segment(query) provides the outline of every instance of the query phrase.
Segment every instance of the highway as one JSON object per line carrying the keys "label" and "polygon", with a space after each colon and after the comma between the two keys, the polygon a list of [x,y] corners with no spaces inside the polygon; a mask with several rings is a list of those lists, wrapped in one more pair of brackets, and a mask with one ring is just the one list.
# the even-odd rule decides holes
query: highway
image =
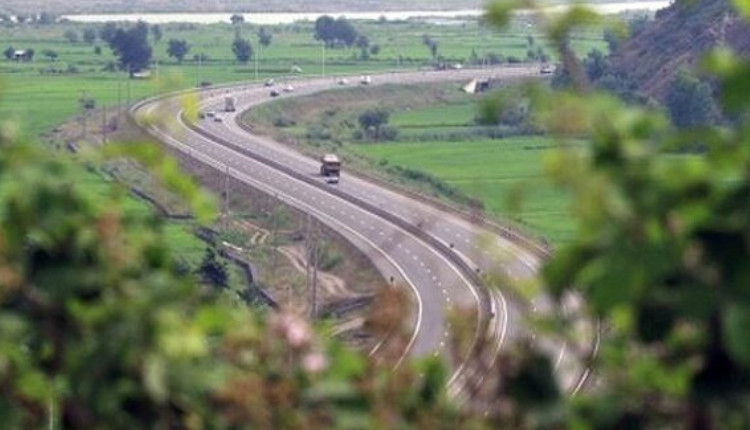
{"label": "highway", "polygon": [[[230,87],[202,90],[199,94],[199,109],[222,112],[225,98],[229,94],[236,98],[237,112],[221,113],[223,122],[215,122],[209,118],[190,124],[186,122],[182,101],[183,95],[147,100],[134,106],[132,113],[150,132],[166,144],[241,181],[309,214],[339,233],[369,256],[384,277],[408,288],[414,299],[414,313],[410,315],[413,333],[400,359],[410,356],[441,355],[450,361],[448,348],[451,328],[447,316],[456,306],[474,308],[480,317],[476,328],[474,342],[492,342],[490,361],[508,343],[529,335],[523,324],[523,309],[499,289],[488,290],[480,285],[485,274],[498,274],[508,282],[520,285],[535,278],[540,266],[540,252],[521,238],[509,239],[502,229],[474,222],[468,217],[347,172],[345,165],[338,185],[326,184],[319,175],[319,162],[303,155],[269,138],[253,134],[239,125],[236,119],[241,112],[271,100],[269,89],[258,84],[243,84]],[[391,73],[372,76],[371,84],[464,81],[475,78],[520,79],[538,75],[539,67],[508,67],[489,69]],[[566,344],[544,345],[559,356],[556,363],[563,386],[571,392],[580,388],[585,371],[566,354]],[[335,77],[294,80],[294,93],[282,93],[281,97],[293,97],[341,87]],[[451,362],[453,371],[449,385],[450,393],[459,397],[472,372],[462,363]],[[533,300],[532,312],[547,305],[543,296]],[[358,85],[359,78],[349,76],[349,86]]]}

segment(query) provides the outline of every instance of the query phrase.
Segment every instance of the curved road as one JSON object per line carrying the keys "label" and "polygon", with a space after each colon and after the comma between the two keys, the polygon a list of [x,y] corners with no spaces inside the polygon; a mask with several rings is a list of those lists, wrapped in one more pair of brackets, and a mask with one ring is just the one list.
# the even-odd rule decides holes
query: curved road
{"label": "curved road", "polygon": [[[179,96],[156,98],[139,103],[131,110],[139,122],[163,142],[246,183],[312,215],[344,236],[368,255],[385,278],[410,287],[416,304],[412,319],[414,333],[402,356],[448,355],[450,327],[447,316],[454,306],[471,307],[478,310],[482,323],[477,328],[474,342],[491,340],[491,361],[506,342],[527,335],[523,329],[522,310],[498,290],[485,291],[478,284],[479,274],[500,272],[511,283],[534,279],[540,264],[538,255],[483,226],[469,222],[466,218],[388,189],[343,171],[339,185],[326,185],[318,175],[319,163],[268,138],[247,133],[235,121],[240,112],[270,100],[269,89],[256,84],[251,84],[199,91],[199,109],[221,112],[227,94],[237,98],[237,113],[222,113],[223,123],[207,119],[189,125],[184,121],[183,102]],[[412,72],[374,75],[372,85],[466,80],[474,78],[515,79],[538,75],[538,68],[511,67],[479,70]],[[558,354],[561,382],[571,391],[578,390],[581,380],[580,367],[566,356],[566,345],[546,345]],[[295,92],[281,97],[310,94],[340,86],[333,77],[294,81]],[[449,387],[453,395],[460,395],[471,372],[461,363],[455,363]],[[358,77],[346,77],[350,83],[358,83]],[[539,298],[539,308],[545,307],[544,298]]]}

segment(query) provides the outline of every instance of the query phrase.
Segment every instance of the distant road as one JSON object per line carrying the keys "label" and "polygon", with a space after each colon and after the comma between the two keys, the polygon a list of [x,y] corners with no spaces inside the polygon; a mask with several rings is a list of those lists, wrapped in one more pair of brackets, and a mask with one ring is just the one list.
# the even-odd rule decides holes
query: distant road
{"label": "distant road", "polygon": [[[476,309],[480,316],[475,335],[476,342],[487,337],[491,343],[488,360],[492,360],[504,345],[528,334],[524,328],[522,309],[499,290],[487,291],[479,285],[481,275],[497,272],[509,281],[519,285],[534,278],[539,270],[541,252],[532,244],[508,231],[478,223],[468,217],[347,173],[345,165],[339,185],[326,185],[318,175],[319,161],[307,157],[269,138],[248,133],[235,121],[240,112],[271,100],[268,89],[256,83],[201,91],[200,109],[222,111],[226,95],[237,97],[237,113],[222,113],[223,123],[207,119],[191,125],[185,123],[180,105],[175,98],[157,98],[137,104],[133,110],[134,116],[156,118],[148,127],[150,132],[172,147],[314,216],[367,254],[384,277],[409,288],[414,298],[415,308],[411,319],[414,329],[413,335],[402,356],[449,355],[450,325],[447,316],[457,306]],[[372,85],[451,81],[467,81],[474,78],[515,79],[535,77],[540,73],[538,67],[508,67],[482,70],[462,70],[392,73],[372,76]],[[558,356],[557,364],[563,384],[572,391],[580,383],[582,370],[568,358],[565,345],[548,345]],[[282,93],[282,97],[300,96],[340,87],[335,78],[312,78],[293,82],[294,93]],[[450,386],[453,395],[459,395],[471,373],[462,363],[452,363],[453,371]],[[544,297],[535,300],[531,311],[546,307]],[[349,85],[358,85],[359,77],[348,76]]]}

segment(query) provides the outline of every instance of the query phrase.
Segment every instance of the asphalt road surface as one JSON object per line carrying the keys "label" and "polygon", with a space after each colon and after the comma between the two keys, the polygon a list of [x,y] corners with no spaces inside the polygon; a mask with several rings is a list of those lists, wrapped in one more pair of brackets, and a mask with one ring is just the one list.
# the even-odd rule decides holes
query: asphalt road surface
{"label": "asphalt road surface", "polygon": [[[534,337],[523,325],[523,312],[543,312],[548,303],[543,296],[533,300],[531,309],[523,308],[503,294],[502,289],[485,290],[479,284],[484,274],[498,274],[509,283],[520,285],[535,278],[540,266],[540,260],[531,243],[519,245],[520,240],[510,240],[501,231],[473,221],[462,215],[349,173],[344,166],[338,185],[328,184],[319,175],[319,161],[305,156],[269,138],[255,135],[239,126],[236,120],[240,113],[254,106],[273,100],[269,88],[257,83],[204,90],[198,93],[199,110],[217,112],[222,122],[207,118],[188,125],[183,114],[185,95],[147,100],[134,106],[132,112],[149,131],[165,143],[188,155],[313,216],[342,235],[369,256],[384,278],[409,288],[414,298],[413,334],[402,356],[447,355],[451,327],[446,315],[456,306],[476,308],[481,317],[475,333],[475,342],[490,342],[491,361],[504,345],[522,337]],[[372,75],[370,84],[440,82],[455,86],[474,78],[513,79],[533,78],[539,75],[539,67],[507,67],[477,70],[425,71]],[[573,392],[579,388],[586,373],[575,360],[569,359],[566,344],[547,342],[542,346],[557,354],[558,375],[564,387]],[[281,97],[292,97],[343,87],[340,76],[292,80],[293,92],[285,92],[286,84],[276,86]],[[460,396],[466,380],[473,373],[462,363],[452,363],[453,371],[449,385],[452,395]],[[236,112],[223,112],[225,97],[230,95],[236,99]],[[361,85],[359,76],[347,76],[347,86]]]}

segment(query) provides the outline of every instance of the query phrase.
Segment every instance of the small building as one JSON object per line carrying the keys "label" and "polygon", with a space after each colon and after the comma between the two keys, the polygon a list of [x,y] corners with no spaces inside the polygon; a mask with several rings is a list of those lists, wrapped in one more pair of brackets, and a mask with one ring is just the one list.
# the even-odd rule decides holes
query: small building
{"label": "small building", "polygon": [[491,87],[489,79],[474,79],[471,81],[462,88],[463,91],[469,94],[475,94],[484,92],[490,89]]}
{"label": "small building", "polygon": [[152,74],[150,70],[142,70],[132,74],[132,78],[135,79],[139,79],[146,80],[151,79],[152,75]]}
{"label": "small building", "polygon": [[13,59],[18,62],[25,62],[30,61],[29,52],[25,50],[15,50],[13,54]]}

